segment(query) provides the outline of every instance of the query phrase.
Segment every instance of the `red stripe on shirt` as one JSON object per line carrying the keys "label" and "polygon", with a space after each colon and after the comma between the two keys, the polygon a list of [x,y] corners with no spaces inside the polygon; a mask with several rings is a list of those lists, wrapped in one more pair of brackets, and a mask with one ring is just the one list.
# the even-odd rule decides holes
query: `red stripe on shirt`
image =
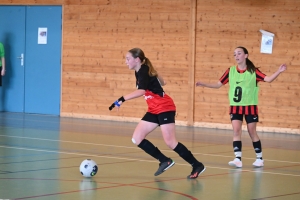
{"label": "red stripe on shirt", "polygon": [[236,113],[236,108],[238,107],[235,106],[233,107],[232,108],[232,113]]}
{"label": "red stripe on shirt", "polygon": [[254,106],[250,106],[252,116],[255,112],[254,107]]}
{"label": "red stripe on shirt", "polygon": [[248,106],[230,106],[229,109],[229,114],[236,114],[253,115],[258,115],[258,106],[256,105],[250,105]]}
{"label": "red stripe on shirt", "polygon": [[265,74],[261,72],[257,67],[255,73],[256,71],[256,79],[259,83],[259,81],[264,81],[264,78],[267,76]]}
{"label": "red stripe on shirt", "polygon": [[237,113],[242,114],[243,114],[243,106],[239,106],[239,112]]}
{"label": "red stripe on shirt", "polygon": [[249,115],[249,111],[248,107],[245,107],[245,115]]}
{"label": "red stripe on shirt", "polygon": [[228,68],[219,80],[220,80],[220,81],[224,86],[227,82],[228,84],[229,78],[229,74],[230,68]]}

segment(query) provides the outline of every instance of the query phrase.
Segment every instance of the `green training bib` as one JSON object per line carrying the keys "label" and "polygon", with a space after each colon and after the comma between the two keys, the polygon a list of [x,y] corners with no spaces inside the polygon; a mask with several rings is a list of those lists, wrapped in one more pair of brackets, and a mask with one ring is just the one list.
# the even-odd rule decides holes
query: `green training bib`
{"label": "green training bib", "polygon": [[247,70],[243,73],[239,73],[236,68],[236,66],[232,66],[231,68],[230,66],[229,79],[229,85],[230,85],[228,94],[229,98],[230,105],[233,106],[240,106],[257,105],[258,103],[258,96],[259,88],[256,81],[256,73],[251,73]]}

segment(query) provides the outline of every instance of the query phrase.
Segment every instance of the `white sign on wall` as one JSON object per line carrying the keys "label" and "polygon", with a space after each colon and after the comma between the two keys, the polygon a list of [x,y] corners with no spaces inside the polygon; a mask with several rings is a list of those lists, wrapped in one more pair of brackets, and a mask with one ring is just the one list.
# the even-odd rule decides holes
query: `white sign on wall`
{"label": "white sign on wall", "polygon": [[47,33],[48,35],[47,31],[47,28],[38,28],[38,44],[47,44]]}
{"label": "white sign on wall", "polygon": [[272,51],[274,39],[274,34],[263,30],[260,30],[260,31],[262,34],[261,47],[261,51],[259,52],[263,53],[272,54]]}

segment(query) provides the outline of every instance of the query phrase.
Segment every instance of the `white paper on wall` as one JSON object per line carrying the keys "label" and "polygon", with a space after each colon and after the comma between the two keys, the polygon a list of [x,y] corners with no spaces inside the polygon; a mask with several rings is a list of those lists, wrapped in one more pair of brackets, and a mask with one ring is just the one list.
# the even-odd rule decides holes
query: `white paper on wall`
{"label": "white paper on wall", "polygon": [[47,28],[38,28],[38,44],[47,44],[47,33],[48,35],[47,31]]}
{"label": "white paper on wall", "polygon": [[273,45],[274,39],[274,34],[263,30],[260,30],[260,31],[262,34],[261,47],[261,51],[259,52],[263,53],[272,54]]}

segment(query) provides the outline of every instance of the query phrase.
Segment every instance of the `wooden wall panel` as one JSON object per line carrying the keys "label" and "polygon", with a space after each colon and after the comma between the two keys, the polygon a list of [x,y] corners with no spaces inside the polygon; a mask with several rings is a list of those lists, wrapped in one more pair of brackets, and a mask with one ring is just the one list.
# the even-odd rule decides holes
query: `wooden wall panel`
{"label": "wooden wall panel", "polygon": [[[233,57],[233,52],[236,46],[245,46],[249,51],[251,61],[269,76],[276,71],[281,63],[288,64],[288,70],[282,74],[272,83],[260,83],[259,103],[260,121],[259,130],[282,130],[300,133],[300,103],[299,99],[300,87],[300,14],[300,0],[251,0],[247,1],[229,0],[153,0],[145,1],[131,0],[1,0],[1,4],[10,5],[63,5],[62,83],[61,116],[88,117],[115,120],[127,120],[140,119],[147,109],[145,101],[141,98],[124,103],[119,111],[108,112],[108,107],[111,103],[122,95],[135,90],[135,81],[134,72],[129,70],[125,64],[125,55],[128,50],[134,47],[139,47],[143,49],[150,60],[167,81],[165,88],[166,92],[174,98],[177,108],[177,120],[179,124],[211,127],[216,128],[231,128],[228,112],[227,85],[217,90],[213,89],[194,87],[195,81],[200,80],[208,82],[217,82],[227,68],[235,64]],[[259,28],[275,33],[273,54],[269,55],[260,53],[261,34]]]}
{"label": "wooden wall panel", "polygon": [[[203,0],[199,0],[197,10],[197,45],[195,73],[196,80],[202,80],[208,82],[217,82],[227,68],[235,64],[233,57],[233,51],[238,46],[243,46],[247,48],[250,54],[249,59],[267,75],[274,73],[282,63],[288,64],[288,70],[280,75],[273,83],[260,83],[259,104],[260,122],[259,126],[268,127],[287,128],[294,129],[299,131],[300,125],[300,117],[299,113],[300,107],[299,95],[300,89],[300,72],[299,57],[300,17],[299,13],[300,5],[300,1],[291,0],[263,1],[243,1]],[[228,108],[229,102],[227,98],[227,93],[228,87],[218,89],[200,88],[197,87],[195,92],[197,96],[201,95],[202,98],[195,98],[195,122],[206,122],[226,124],[230,123],[228,112]],[[275,33],[273,50],[273,54],[260,54],[260,48],[261,36],[260,29]],[[226,110],[227,116],[224,118],[224,110]]]}
{"label": "wooden wall panel", "polygon": [[64,28],[63,65],[62,114],[78,116],[82,114],[103,115],[129,117],[141,118],[146,111],[146,104],[142,98],[124,103],[119,111],[115,110],[108,112],[108,106],[119,97],[135,90],[135,81],[134,72],[129,70],[125,63],[125,55],[128,50],[135,47],[140,47],[158,70],[165,78],[168,83],[165,88],[166,92],[173,97],[178,109],[178,119],[184,121],[187,117],[186,107],[187,103],[188,62],[189,42],[189,1],[159,1],[155,0],[149,1],[130,0],[122,1],[113,0],[100,2],[84,0],[80,1],[74,1],[68,0],[64,8]]}

